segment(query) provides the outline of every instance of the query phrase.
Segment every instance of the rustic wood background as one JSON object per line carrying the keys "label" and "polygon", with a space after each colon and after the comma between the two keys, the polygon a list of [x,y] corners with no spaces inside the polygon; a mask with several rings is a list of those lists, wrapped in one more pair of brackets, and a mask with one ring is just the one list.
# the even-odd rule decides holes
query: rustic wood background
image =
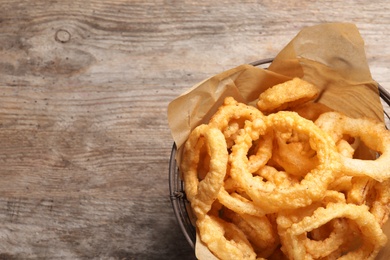
{"label": "rustic wood background", "polygon": [[42,1],[0,0],[0,259],[194,259],[193,253],[178,226],[171,207],[168,188],[168,165],[172,141],[167,123],[166,112],[168,103],[178,95],[196,83],[212,75],[240,64],[275,56],[302,27],[325,22],[351,22],[357,25],[366,43],[366,52],[373,77],[390,91],[390,4],[387,0],[305,1],[248,0],[188,1],[162,0],[151,1],[131,0],[94,1],[90,0],[52,0]]}

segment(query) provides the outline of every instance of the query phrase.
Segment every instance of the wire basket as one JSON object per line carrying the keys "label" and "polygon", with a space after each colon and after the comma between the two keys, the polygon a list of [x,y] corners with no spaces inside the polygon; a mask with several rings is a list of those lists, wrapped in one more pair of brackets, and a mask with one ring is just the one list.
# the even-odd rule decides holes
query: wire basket
{"label": "wire basket", "polygon": [[[196,229],[194,225],[191,221],[193,219],[189,201],[186,198],[183,181],[181,180],[180,173],[178,167],[176,163],[175,157],[177,149],[175,143],[173,145],[170,157],[169,172],[169,182],[170,198],[175,216],[184,235],[189,244],[193,248],[195,248],[196,234]],[[390,94],[379,84],[378,86],[381,100],[390,107]],[[251,65],[256,66],[268,65],[274,59],[264,59],[250,63]],[[390,129],[390,117],[388,113],[384,110],[386,128]]]}

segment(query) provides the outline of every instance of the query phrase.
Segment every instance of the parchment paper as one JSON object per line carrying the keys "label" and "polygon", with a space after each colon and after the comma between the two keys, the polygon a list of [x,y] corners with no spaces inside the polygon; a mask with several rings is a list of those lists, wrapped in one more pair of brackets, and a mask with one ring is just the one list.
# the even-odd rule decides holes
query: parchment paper
{"label": "parchment paper", "polygon": [[[321,93],[316,101],[324,104],[334,109],[353,117],[365,116],[384,122],[383,108],[380,101],[377,83],[372,79],[365,55],[364,42],[356,26],[350,23],[326,23],[302,29],[276,57],[268,69],[264,69],[247,65],[242,65],[214,76],[194,86],[188,91],[171,102],[168,107],[168,121],[172,135],[178,149],[176,160],[180,161],[181,148],[193,128],[202,123],[207,123],[210,117],[222,103],[225,97],[232,96],[238,101],[253,104],[257,101],[259,94],[269,87],[288,80],[294,77],[300,77],[319,87]],[[201,243],[197,242],[196,253],[198,259],[213,259]],[[386,259],[390,254],[386,252],[378,259]]]}

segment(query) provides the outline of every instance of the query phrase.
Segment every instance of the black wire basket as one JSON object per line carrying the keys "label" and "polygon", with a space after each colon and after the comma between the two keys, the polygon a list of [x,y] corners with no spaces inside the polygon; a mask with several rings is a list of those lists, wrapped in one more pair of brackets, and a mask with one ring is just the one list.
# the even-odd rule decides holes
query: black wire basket
{"label": "black wire basket", "polygon": [[[190,204],[186,198],[183,181],[181,180],[180,173],[178,167],[176,163],[175,157],[177,149],[175,143],[173,145],[170,158],[169,171],[169,182],[170,198],[172,205],[174,213],[181,229],[186,239],[192,248],[195,248],[196,234],[196,229],[194,225],[191,220],[193,219]],[[390,107],[390,93],[388,92],[379,84],[378,87],[381,100]],[[267,65],[272,62],[273,59],[263,59],[249,64],[254,66],[258,66]],[[384,112],[386,127],[390,130],[390,116],[385,110]]]}

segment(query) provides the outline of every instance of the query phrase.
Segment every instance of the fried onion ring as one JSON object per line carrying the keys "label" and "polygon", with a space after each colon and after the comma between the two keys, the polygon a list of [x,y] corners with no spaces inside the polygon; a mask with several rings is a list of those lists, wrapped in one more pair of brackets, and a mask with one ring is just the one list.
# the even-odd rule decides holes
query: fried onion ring
{"label": "fried onion ring", "polygon": [[357,224],[359,231],[364,238],[360,247],[347,253],[339,258],[337,259],[373,259],[372,256],[376,256],[381,247],[385,245],[387,239],[380,226],[376,221],[374,216],[369,212],[367,207],[363,205],[360,206],[352,204],[334,203],[329,203],[325,208],[321,207],[315,210],[312,216],[303,218],[300,222],[292,224],[290,228],[286,232],[285,238],[287,242],[284,244],[287,245],[286,250],[292,259],[306,259],[307,250],[305,245],[309,239],[306,235],[306,233],[323,225],[334,219],[343,218],[349,219]]}
{"label": "fried onion ring", "polygon": [[356,176],[368,176],[376,180],[381,181],[390,178],[390,168],[388,164],[390,160],[390,132],[385,127],[383,123],[379,123],[366,118],[351,118],[337,112],[328,112],[321,115],[315,122],[319,127],[330,134],[336,143],[337,142],[342,139],[344,135],[349,135],[353,137],[359,137],[362,142],[369,148],[379,153],[380,155],[377,159],[369,160],[356,159],[347,157],[340,154],[340,158],[342,165],[342,171],[348,174]]}
{"label": "fried onion ring", "polygon": [[224,133],[228,147],[231,147],[234,143],[234,141],[240,129],[244,128],[245,121],[253,121],[258,118],[264,118],[264,116],[259,110],[254,107],[238,102],[232,97],[226,97],[223,104],[211,118],[208,124],[211,127],[219,129]]}
{"label": "fried onion ring", "polygon": [[[237,137],[236,142],[232,149],[229,159],[231,166],[230,174],[232,178],[237,180],[251,198],[255,202],[263,207],[269,213],[276,212],[276,210],[281,209],[304,207],[321,198],[328,186],[336,177],[334,173],[338,171],[339,166],[336,154],[336,148],[334,142],[322,130],[315,126],[313,122],[300,117],[297,113],[291,112],[281,111],[266,117],[266,127],[282,132],[288,129],[293,129],[308,136],[312,149],[316,151],[319,164],[307,174],[299,184],[295,185],[288,189],[279,188],[274,184],[269,182],[265,182],[253,177],[248,168],[248,159],[246,155],[251,146],[252,141],[250,133],[254,128],[247,127],[245,132]],[[261,130],[265,132],[266,128]]]}
{"label": "fried onion ring", "polygon": [[256,259],[256,255],[250,243],[241,229],[240,229],[235,225],[219,218],[214,216],[205,215],[205,217],[197,221],[197,225],[199,230],[201,239],[209,248],[215,255],[221,259],[245,259],[252,260]]}
{"label": "fried onion ring", "polygon": [[275,112],[291,108],[295,106],[300,105],[311,100],[313,100],[318,96],[319,92],[318,88],[310,83],[299,78],[296,78],[274,86],[266,90],[260,94],[259,99],[257,105],[260,111],[268,113]]}
{"label": "fried onion ring", "polygon": [[[183,153],[183,159],[181,165],[185,187],[186,194],[197,217],[200,218],[204,216],[211,208],[212,203],[216,200],[223,183],[226,173],[228,158],[228,154],[225,139],[220,130],[204,125],[200,125],[192,131],[185,145]],[[199,158],[200,151],[203,145],[206,145],[210,156],[209,171],[203,180],[199,181],[197,171],[199,163],[200,163]]]}

